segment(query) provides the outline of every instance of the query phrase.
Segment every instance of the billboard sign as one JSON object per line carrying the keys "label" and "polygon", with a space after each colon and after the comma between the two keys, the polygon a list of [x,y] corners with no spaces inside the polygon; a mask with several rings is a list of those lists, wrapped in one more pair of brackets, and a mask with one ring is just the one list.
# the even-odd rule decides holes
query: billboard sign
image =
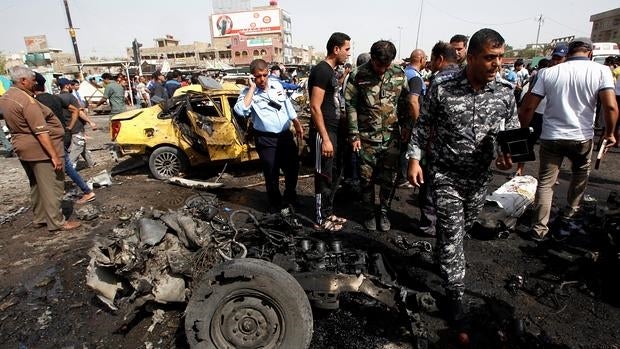
{"label": "billboard sign", "polygon": [[267,46],[272,46],[273,42],[272,38],[255,38],[251,39],[247,39],[247,47]]}
{"label": "billboard sign", "polygon": [[49,50],[47,40],[45,35],[38,35],[36,36],[28,36],[24,37],[25,45],[26,45],[27,53],[33,53],[48,52]]}
{"label": "billboard sign", "polygon": [[248,11],[233,13],[219,14],[215,14],[211,16],[212,33],[214,38],[224,37],[234,35],[248,35],[264,33],[276,33],[282,31],[279,9],[267,10]]}

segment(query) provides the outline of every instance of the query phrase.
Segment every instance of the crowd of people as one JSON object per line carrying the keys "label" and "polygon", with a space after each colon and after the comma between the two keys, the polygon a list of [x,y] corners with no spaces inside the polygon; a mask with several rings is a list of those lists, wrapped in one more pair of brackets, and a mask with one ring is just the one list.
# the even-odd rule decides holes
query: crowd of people
{"label": "crowd of people", "polygon": [[[501,68],[506,43],[498,31],[485,28],[468,37],[461,34],[435,44],[430,53],[430,60],[422,49],[413,50],[404,67],[396,63],[396,48],[391,41],[379,40],[357,58],[355,67],[348,63],[352,37],[342,32],[333,33],[327,41],[325,59],[312,68],[307,83],[311,118],[309,133],[314,169],[314,229],[330,232],[342,231],[351,217],[339,217],[333,200],[344,175],[355,178],[359,184],[362,225],[369,232],[391,230],[391,202],[398,184],[420,187],[419,204],[421,215],[418,233],[436,237],[435,256],[445,287],[444,308],[448,319],[456,325],[463,318],[466,264],[462,240],[482,209],[488,185],[492,177],[491,166],[506,171],[513,167],[511,154],[503,153],[497,145],[498,133],[503,130],[532,127],[531,145],[540,142],[538,181],[530,238],[539,241],[549,238],[550,213],[553,190],[563,158],[571,159],[571,177],[566,207],[556,221],[565,223],[578,213],[590,172],[597,104],[605,125],[603,136],[607,148],[616,145],[620,82],[617,58],[604,65],[590,61],[594,44],[586,37],[556,46],[550,58],[541,60],[534,69],[518,59],[512,69]],[[60,211],[65,171],[83,191],[82,203],[94,200],[95,194],[84,183],[74,166],[81,155],[89,166],[95,166],[85,146],[84,126],[96,127],[85,111],[88,106],[77,92],[79,82],[59,78],[60,95],[54,96],[44,91],[45,79],[26,67],[13,67],[10,72],[14,84],[0,99],[0,108],[13,137],[12,145],[29,178],[35,226],[47,226],[49,231],[75,229],[80,223],[65,220]],[[262,165],[270,211],[298,206],[297,187],[299,163],[296,141],[300,142],[304,131],[287,91],[301,87],[282,79],[284,67],[256,59],[250,63],[251,82],[241,92],[234,107],[235,113],[252,119],[255,144]],[[157,70],[148,81],[140,75],[134,82],[136,103],[144,107],[170,99],[177,89],[193,81],[175,70],[165,75]],[[109,102],[113,114],[125,111],[127,98],[126,77],[104,73],[104,97],[93,107]],[[285,177],[284,194],[278,189],[281,171]],[[523,174],[524,164],[518,164],[517,175]]]}
{"label": "crowd of people", "polygon": [[[363,225],[369,232],[390,230],[390,203],[400,179],[420,188],[420,233],[436,237],[435,256],[445,288],[444,310],[449,321],[458,326],[465,312],[463,299],[466,264],[463,243],[464,236],[474,223],[483,205],[487,187],[492,177],[491,165],[508,172],[513,166],[511,154],[501,152],[496,140],[501,130],[532,127],[536,131],[528,140],[531,145],[540,141],[540,164],[531,238],[538,241],[548,238],[550,209],[553,189],[563,157],[570,158],[572,175],[567,204],[558,221],[571,219],[578,212],[590,171],[597,101],[605,122],[603,137],[608,147],[614,146],[618,109],[612,68],[590,61],[593,45],[589,38],[578,38],[565,45],[556,46],[550,59],[543,59],[535,69],[518,59],[508,71],[502,67],[505,45],[503,37],[495,30],[484,28],[469,37],[458,33],[447,42],[440,41],[432,48],[429,63],[423,50],[415,48],[404,68],[395,63],[396,49],[392,42],[383,40],[375,42],[368,53],[361,54],[355,67],[340,68],[349,60],[352,38],[344,33],[336,32],[327,40],[327,57],[311,70],[308,81],[311,114],[310,139],[315,171],[314,181],[315,197],[314,217],[316,229],[333,232],[341,230],[351,217],[337,217],[334,197],[346,168],[359,180]],[[258,135],[257,146],[265,175],[269,202],[273,211],[297,203],[296,188],[298,165],[294,151],[292,124],[298,137],[302,131],[282,85],[277,79],[268,79],[267,63],[259,59],[252,62],[250,67],[254,82],[242,92],[235,106],[237,113],[251,117]],[[286,175],[286,190],[282,197],[278,188],[277,178],[280,170]],[[518,164],[517,174],[522,174],[524,164]]]}

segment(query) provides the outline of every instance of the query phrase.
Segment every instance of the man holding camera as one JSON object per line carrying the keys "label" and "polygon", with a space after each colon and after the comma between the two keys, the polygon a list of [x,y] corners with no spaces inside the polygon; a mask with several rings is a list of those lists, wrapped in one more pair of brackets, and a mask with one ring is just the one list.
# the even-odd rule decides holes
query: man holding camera
{"label": "man holding camera", "polygon": [[[271,211],[277,212],[287,204],[295,205],[297,203],[296,188],[299,169],[297,146],[290,128],[291,122],[294,126],[296,135],[300,141],[304,132],[291,102],[281,84],[273,79],[269,79],[269,71],[267,63],[261,59],[256,59],[250,63],[250,71],[253,77],[248,88],[242,91],[234,107],[235,112],[246,117],[252,116],[256,149],[263,164],[263,172]],[[279,173],[281,168],[284,173],[285,181],[284,202],[279,189]]]}

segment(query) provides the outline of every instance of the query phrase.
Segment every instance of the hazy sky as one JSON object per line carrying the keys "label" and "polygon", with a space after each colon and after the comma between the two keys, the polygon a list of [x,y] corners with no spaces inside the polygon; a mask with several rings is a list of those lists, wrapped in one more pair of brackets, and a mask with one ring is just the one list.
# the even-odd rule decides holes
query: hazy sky
{"label": "hazy sky", "polygon": [[[503,35],[509,45],[519,48],[536,41],[538,23],[535,18],[542,13],[544,22],[540,30],[540,42],[547,42],[552,39],[569,35],[590,36],[591,28],[590,15],[619,7],[618,0],[575,1],[541,0],[504,1],[474,0],[425,0],[423,6],[418,46],[428,52],[437,40],[447,40],[455,33],[470,35],[480,28],[487,27],[495,29]],[[135,37],[147,47],[154,46],[153,38],[173,34],[182,44],[197,41],[210,42],[209,16],[212,12],[212,2],[208,0],[149,0],[68,0],[74,27],[79,28],[77,35],[81,56],[125,57],[127,48]],[[313,0],[280,0],[278,4],[292,16],[293,41],[295,45],[311,45],[323,52],[326,40],[333,31],[341,31],[351,35],[354,45],[354,55],[368,50],[373,42],[380,39],[391,39],[401,50],[400,57],[406,57],[415,47],[421,0],[369,0],[347,1]],[[68,26],[62,0],[0,0],[0,12],[4,24],[0,42],[0,51],[7,53],[25,52],[24,36],[46,34],[50,47],[72,52],[71,41],[66,30]],[[268,0],[251,0],[254,6],[268,5]]]}

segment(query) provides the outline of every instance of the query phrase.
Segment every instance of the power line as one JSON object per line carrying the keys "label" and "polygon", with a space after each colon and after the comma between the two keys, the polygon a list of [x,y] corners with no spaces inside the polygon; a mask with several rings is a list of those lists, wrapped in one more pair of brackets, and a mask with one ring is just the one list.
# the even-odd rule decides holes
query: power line
{"label": "power line", "polygon": [[435,6],[431,3],[426,3],[441,13],[458,20],[466,23],[478,25],[493,26],[507,25],[520,23],[531,20],[531,18],[526,18],[510,22],[496,23],[487,23],[471,21],[451,14]]}
{"label": "power line", "polygon": [[573,28],[553,19],[554,18],[548,17],[545,18],[547,19],[554,23],[564,27],[573,31],[576,33],[584,34],[589,36],[589,34],[579,29]]}

